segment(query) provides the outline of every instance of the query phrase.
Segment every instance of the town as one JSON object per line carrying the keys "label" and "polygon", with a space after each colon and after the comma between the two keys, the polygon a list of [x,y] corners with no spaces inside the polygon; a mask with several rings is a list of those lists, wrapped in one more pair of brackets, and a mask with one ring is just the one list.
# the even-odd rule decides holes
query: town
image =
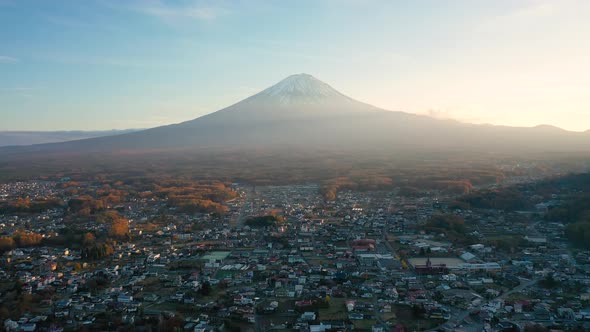
{"label": "town", "polygon": [[[462,331],[536,331],[590,329],[590,251],[573,248],[567,238],[565,222],[547,219],[548,210],[560,206],[575,189],[563,185],[553,192],[525,184],[520,186],[526,206],[510,208],[480,206],[474,196],[464,198],[437,190],[407,196],[398,189],[371,191],[341,190],[334,200],[326,200],[318,183],[273,186],[232,183],[206,185],[211,202],[198,201],[189,209],[169,187],[162,196],[149,190],[129,190],[130,185],[115,181],[108,185],[64,179],[5,183],[0,186],[1,213],[0,315],[6,331],[241,331]],[[181,189],[183,195],[195,188]]]}
{"label": "town", "polygon": [[83,0],[0,0],[0,331],[13,332],[590,332],[590,0],[402,1],[380,0]]}

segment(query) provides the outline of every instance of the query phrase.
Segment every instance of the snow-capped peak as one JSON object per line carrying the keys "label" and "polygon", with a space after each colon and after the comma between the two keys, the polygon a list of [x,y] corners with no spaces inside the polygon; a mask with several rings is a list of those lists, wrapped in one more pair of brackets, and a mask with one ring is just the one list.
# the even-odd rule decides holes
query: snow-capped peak
{"label": "snow-capped peak", "polygon": [[334,97],[343,98],[347,98],[327,84],[317,79],[311,75],[302,73],[302,74],[291,75],[278,83],[263,91],[258,95],[260,96],[276,98],[281,104],[301,103],[305,104],[312,103],[316,103],[326,99],[330,99]]}

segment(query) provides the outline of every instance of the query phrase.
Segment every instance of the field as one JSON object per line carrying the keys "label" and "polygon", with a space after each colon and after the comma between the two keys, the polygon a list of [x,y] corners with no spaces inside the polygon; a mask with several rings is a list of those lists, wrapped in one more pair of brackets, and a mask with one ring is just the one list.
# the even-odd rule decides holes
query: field
{"label": "field", "polygon": [[348,319],[347,311],[345,304],[345,299],[337,298],[333,298],[329,308],[323,308],[319,310],[319,318],[323,320],[344,320]]}

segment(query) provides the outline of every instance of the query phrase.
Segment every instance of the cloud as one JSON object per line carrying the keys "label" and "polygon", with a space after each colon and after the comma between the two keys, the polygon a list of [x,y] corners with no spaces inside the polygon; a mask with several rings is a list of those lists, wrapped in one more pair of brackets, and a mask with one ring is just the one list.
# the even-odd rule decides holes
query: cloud
{"label": "cloud", "polygon": [[517,7],[506,13],[490,17],[482,22],[478,28],[484,31],[494,31],[497,29],[512,29],[516,27],[525,28],[530,28],[532,24],[536,23],[537,21],[550,18],[557,14],[561,9],[557,2],[534,2],[526,6]]}
{"label": "cloud", "polygon": [[446,108],[434,107],[428,109],[425,113],[417,112],[418,114],[422,114],[441,120],[453,120],[465,123],[492,123],[497,122],[497,119],[490,117],[488,112],[484,112],[483,110],[478,107],[458,108]]}
{"label": "cloud", "polygon": [[154,17],[166,22],[171,23],[177,22],[179,20],[195,20],[199,21],[215,19],[227,11],[225,9],[215,6],[209,5],[205,2],[201,1],[191,1],[180,4],[175,4],[162,0],[153,0],[151,1],[140,1],[127,3],[124,7],[121,7],[118,2],[109,4],[112,7],[121,8]]}
{"label": "cloud", "polygon": [[39,90],[38,88],[28,87],[5,87],[7,88],[0,87],[0,96],[13,96],[17,97],[30,99],[34,97],[35,95],[34,93]]}
{"label": "cloud", "polygon": [[182,9],[165,6],[152,6],[148,7],[144,7],[143,11],[147,14],[158,17],[165,20],[172,19],[182,18],[186,18],[202,20],[208,20],[216,18],[218,13],[212,8],[196,7],[184,8]]}
{"label": "cloud", "polygon": [[[314,53],[309,51],[318,48],[313,43],[297,40],[259,39],[248,39],[249,42],[258,44],[257,51],[267,55],[283,57],[296,58],[313,61],[320,61],[334,63],[339,63],[343,65],[364,65],[368,63],[391,66],[393,64],[408,64],[412,59],[404,54],[391,51],[371,51],[357,50],[354,57],[347,57],[343,55],[341,50],[335,49],[323,48],[323,54]],[[239,54],[239,50],[236,50],[236,54]]]}
{"label": "cloud", "polygon": [[154,68],[169,69],[189,69],[194,68],[194,65],[186,63],[181,63],[172,61],[153,59],[142,59],[119,57],[115,57],[107,55],[90,55],[70,54],[58,53],[56,54],[51,54],[39,55],[35,57],[45,61],[49,61],[59,63],[77,65],[105,66],[110,67],[143,68],[150,69]]}
{"label": "cloud", "polygon": [[111,21],[105,22],[104,18],[100,16],[86,17],[83,19],[51,14],[43,14],[39,16],[50,24],[68,29],[74,29],[78,30],[82,29],[95,30],[101,30],[118,33],[124,31],[122,27],[117,25],[113,25]]}
{"label": "cloud", "polygon": [[92,25],[87,22],[83,21],[75,20],[70,18],[64,17],[55,16],[51,15],[47,15],[45,18],[48,22],[57,25],[69,28],[81,28],[92,27]]}
{"label": "cloud", "polygon": [[11,64],[19,62],[20,60],[16,58],[10,56],[0,55],[0,64]]}
{"label": "cloud", "polygon": [[527,7],[523,7],[516,10],[502,17],[506,19],[518,20],[527,19],[534,19],[549,16],[553,14],[557,11],[557,7],[555,3],[551,2],[537,3]]}
{"label": "cloud", "polygon": [[449,110],[445,110],[434,108],[431,109],[427,110],[427,115],[434,118],[441,119],[454,119],[454,117]]}

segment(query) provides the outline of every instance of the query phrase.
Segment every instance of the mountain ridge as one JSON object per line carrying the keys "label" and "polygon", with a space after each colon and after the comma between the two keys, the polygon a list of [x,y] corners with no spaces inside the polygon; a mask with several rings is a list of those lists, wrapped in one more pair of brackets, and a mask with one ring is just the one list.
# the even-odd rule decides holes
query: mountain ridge
{"label": "mountain ridge", "polygon": [[96,130],[92,131],[76,130],[39,131],[29,130],[10,130],[0,131],[0,147],[7,146],[19,146],[63,142],[106,136],[118,135],[138,131],[144,129],[114,129],[112,130]]}
{"label": "mountain ridge", "polygon": [[486,152],[561,151],[590,151],[590,141],[587,135],[546,127],[518,127],[475,125],[398,111],[389,111],[358,101],[343,94],[309,74],[297,74],[288,77],[254,95],[218,111],[184,122],[121,135],[61,143],[45,144],[10,151],[14,153],[114,153],[118,151],[147,151],[201,147],[240,148],[271,146],[300,146],[306,148],[326,148],[345,147],[349,149],[367,149],[382,147],[393,151],[405,149],[430,150],[465,150]]}

